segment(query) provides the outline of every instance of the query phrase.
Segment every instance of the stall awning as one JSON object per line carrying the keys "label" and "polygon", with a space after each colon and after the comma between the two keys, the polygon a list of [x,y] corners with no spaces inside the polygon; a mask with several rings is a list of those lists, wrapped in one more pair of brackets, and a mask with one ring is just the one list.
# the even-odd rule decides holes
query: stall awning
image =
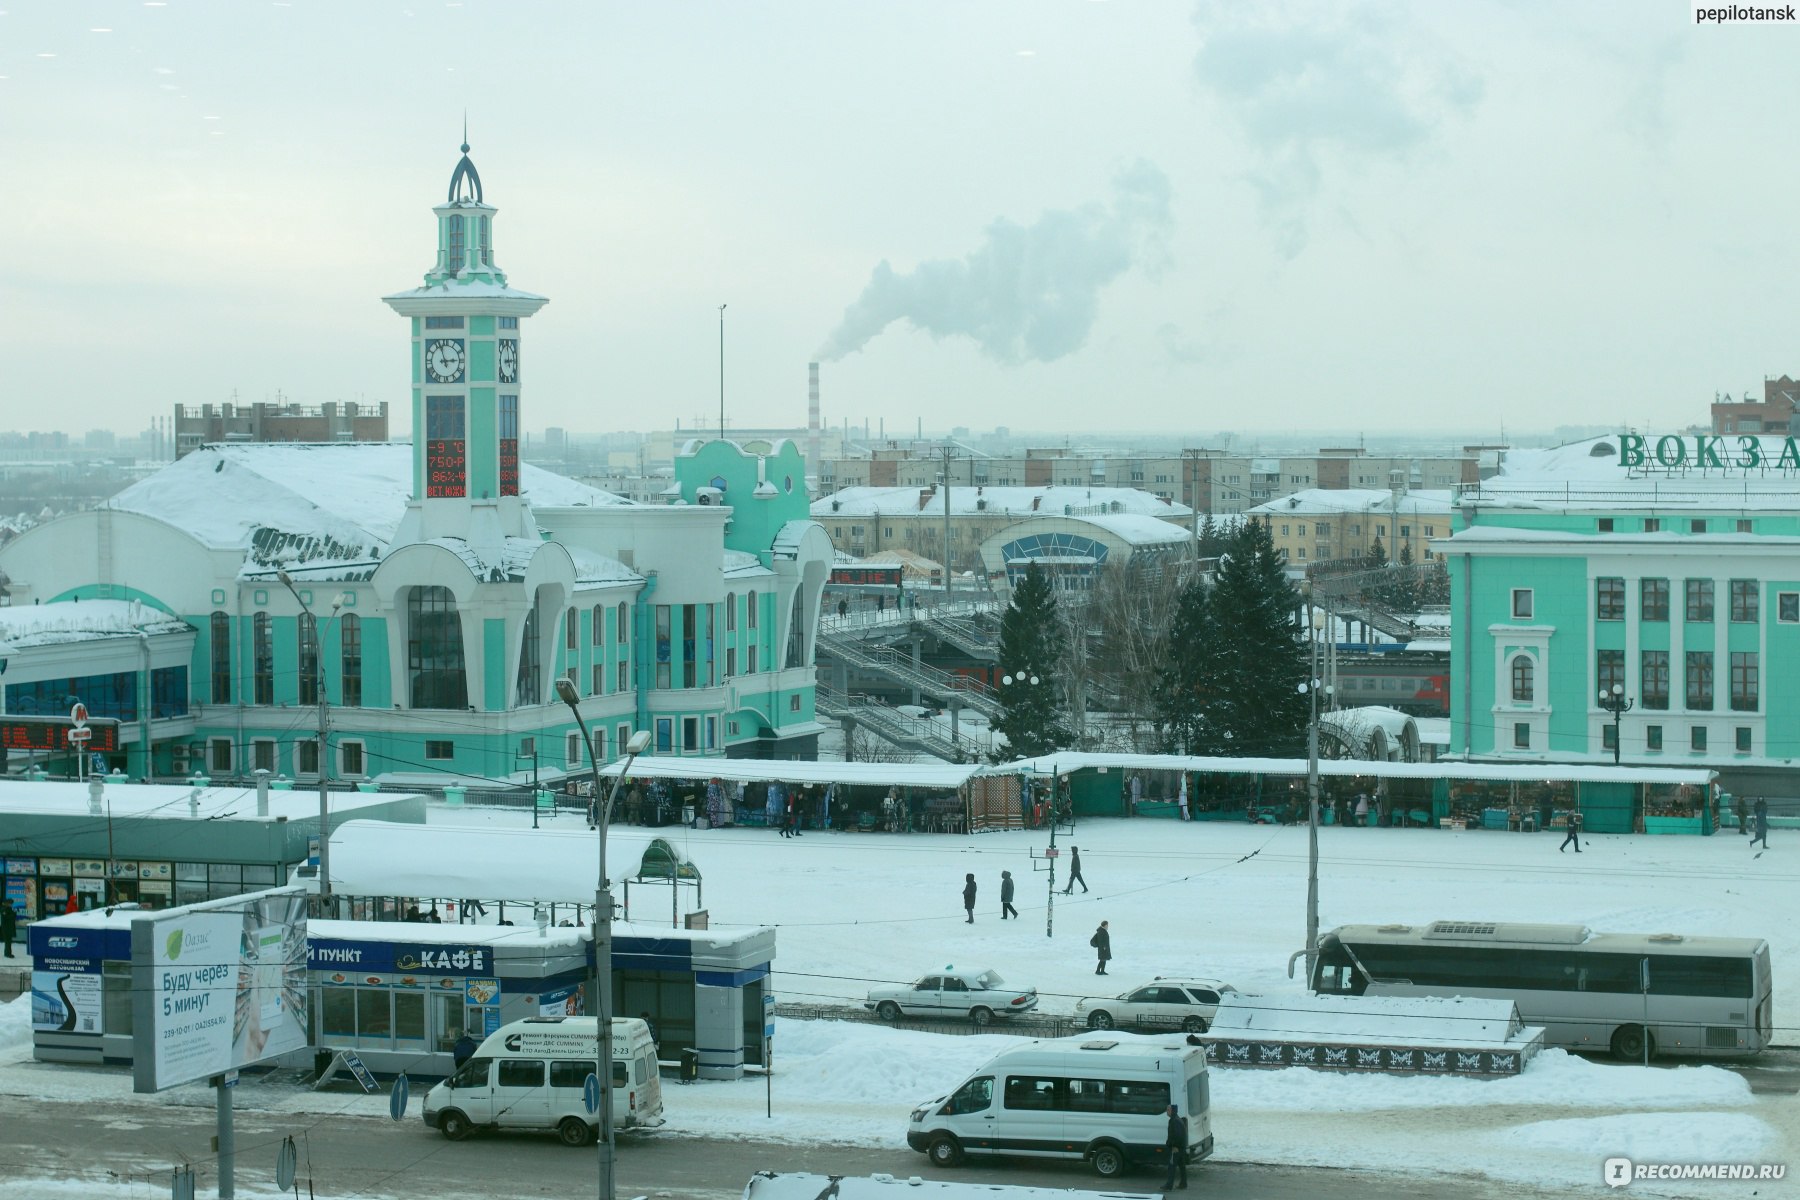
{"label": "stall awning", "polygon": [[[1431,763],[1322,759],[1317,764],[1321,777],[1375,777],[1399,779],[1439,779],[1500,782],[1555,782],[1656,784],[1703,786],[1713,782],[1717,773],[1705,768],[1616,766],[1611,764],[1552,762],[1472,762],[1440,759]],[[995,773],[1029,773],[1066,775],[1074,771],[1101,768],[1131,771],[1185,771],[1216,774],[1252,774],[1299,778],[1308,774],[1307,759],[1233,758],[1175,755],[1099,754],[1064,752],[987,769]]]}
{"label": "stall awning", "polygon": [[[591,831],[569,832],[516,828],[396,825],[372,821],[350,821],[333,830],[329,853],[332,891],[353,896],[467,897],[531,902],[592,903],[597,875],[597,838]],[[665,878],[673,867],[684,878],[700,878],[697,869],[673,842],[644,833],[611,829],[607,839],[607,872],[613,885],[646,875]]]}
{"label": "stall awning", "polygon": [[[632,761],[629,777],[691,780],[762,781],[778,780],[786,783],[958,788],[983,769],[976,764],[828,762],[756,759],[640,757]],[[608,777],[619,775],[622,764],[617,762],[601,768],[601,774]]]}

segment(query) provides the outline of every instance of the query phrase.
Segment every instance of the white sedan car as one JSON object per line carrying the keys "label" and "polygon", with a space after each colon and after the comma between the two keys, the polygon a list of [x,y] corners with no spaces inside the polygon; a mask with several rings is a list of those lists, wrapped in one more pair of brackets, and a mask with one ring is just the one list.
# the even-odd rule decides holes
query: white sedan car
{"label": "white sedan car", "polygon": [[1008,1017],[1033,1010],[1039,1001],[1036,988],[1009,987],[998,973],[990,969],[962,970],[947,966],[941,973],[927,974],[909,985],[889,985],[870,990],[865,1006],[886,1021],[898,1021],[902,1016],[929,1017],[967,1017],[978,1025],[986,1025],[998,1017]]}
{"label": "white sedan car", "polygon": [[1092,1029],[1135,1027],[1154,1029],[1181,1029],[1191,1032],[1204,1032],[1212,1022],[1222,994],[1236,991],[1232,986],[1216,980],[1158,977],[1149,983],[1111,998],[1084,998],[1077,1002],[1074,1012],[1076,1022]]}

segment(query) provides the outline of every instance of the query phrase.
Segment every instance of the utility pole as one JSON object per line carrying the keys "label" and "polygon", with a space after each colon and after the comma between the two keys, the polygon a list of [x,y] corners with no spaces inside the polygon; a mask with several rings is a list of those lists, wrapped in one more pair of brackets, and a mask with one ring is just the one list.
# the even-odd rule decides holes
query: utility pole
{"label": "utility pole", "polygon": [[943,552],[945,581],[944,598],[948,602],[952,597],[954,578],[950,540],[951,532],[950,481],[952,446],[947,440],[941,448],[943,456],[941,495],[944,511],[943,542]]}
{"label": "utility pole", "polygon": [[[317,705],[318,744],[317,757],[319,812],[319,894],[324,904],[330,905],[328,751],[328,708],[323,650],[324,632],[306,601],[297,590],[292,579],[285,570],[279,570],[276,575],[301,607],[304,621],[311,627],[314,656],[314,670]],[[344,595],[340,593],[333,597],[330,620],[335,621],[344,602]]]}
{"label": "utility pole", "polygon": [[1197,572],[1200,556],[1200,528],[1198,484],[1198,463],[1200,452],[1198,448],[1189,448],[1182,451],[1186,464],[1185,474],[1188,485],[1188,500],[1191,510],[1191,534],[1192,558]]}

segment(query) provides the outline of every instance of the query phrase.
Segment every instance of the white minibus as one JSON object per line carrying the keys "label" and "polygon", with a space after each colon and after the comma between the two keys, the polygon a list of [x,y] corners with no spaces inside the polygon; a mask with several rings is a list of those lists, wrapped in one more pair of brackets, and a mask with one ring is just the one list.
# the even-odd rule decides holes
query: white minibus
{"label": "white minibus", "polygon": [[1131,1166],[1167,1167],[1168,1105],[1175,1104],[1186,1124],[1188,1161],[1197,1162],[1213,1152],[1205,1046],[1185,1035],[1087,1036],[1034,1040],[1003,1052],[947,1094],[920,1105],[911,1114],[907,1136],[910,1148],[926,1153],[933,1165],[954,1166],[967,1152],[1087,1161],[1101,1177],[1114,1178]]}
{"label": "white minibus", "polygon": [[[424,1104],[424,1122],[453,1140],[461,1140],[477,1128],[512,1128],[555,1131],[565,1144],[580,1146],[598,1134],[598,1115],[590,1116],[584,1103],[584,1084],[596,1067],[597,1020],[593,1017],[532,1017],[505,1025],[486,1038],[471,1058],[449,1078],[431,1087]],[[662,1103],[655,1044],[643,1019],[614,1018],[612,1022],[612,1097],[614,1130],[663,1124]]]}

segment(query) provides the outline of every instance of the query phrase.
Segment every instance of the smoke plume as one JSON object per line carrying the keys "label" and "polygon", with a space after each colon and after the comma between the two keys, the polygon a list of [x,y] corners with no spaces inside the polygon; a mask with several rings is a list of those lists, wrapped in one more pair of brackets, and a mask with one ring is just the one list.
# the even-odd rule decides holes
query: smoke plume
{"label": "smoke plume", "polygon": [[983,243],[960,260],[931,260],[903,274],[885,260],[878,264],[861,295],[848,308],[817,357],[834,361],[860,349],[895,322],[905,321],[937,338],[968,337],[989,357],[1007,364],[1054,361],[1081,348],[1096,319],[1100,289],[1136,265],[1153,271],[1162,265],[1163,243],[1172,225],[1170,180],[1156,166],[1142,159],[1115,178],[1111,204],[1093,203],[1071,210],[1047,211],[1028,227],[1001,217],[988,226]]}

